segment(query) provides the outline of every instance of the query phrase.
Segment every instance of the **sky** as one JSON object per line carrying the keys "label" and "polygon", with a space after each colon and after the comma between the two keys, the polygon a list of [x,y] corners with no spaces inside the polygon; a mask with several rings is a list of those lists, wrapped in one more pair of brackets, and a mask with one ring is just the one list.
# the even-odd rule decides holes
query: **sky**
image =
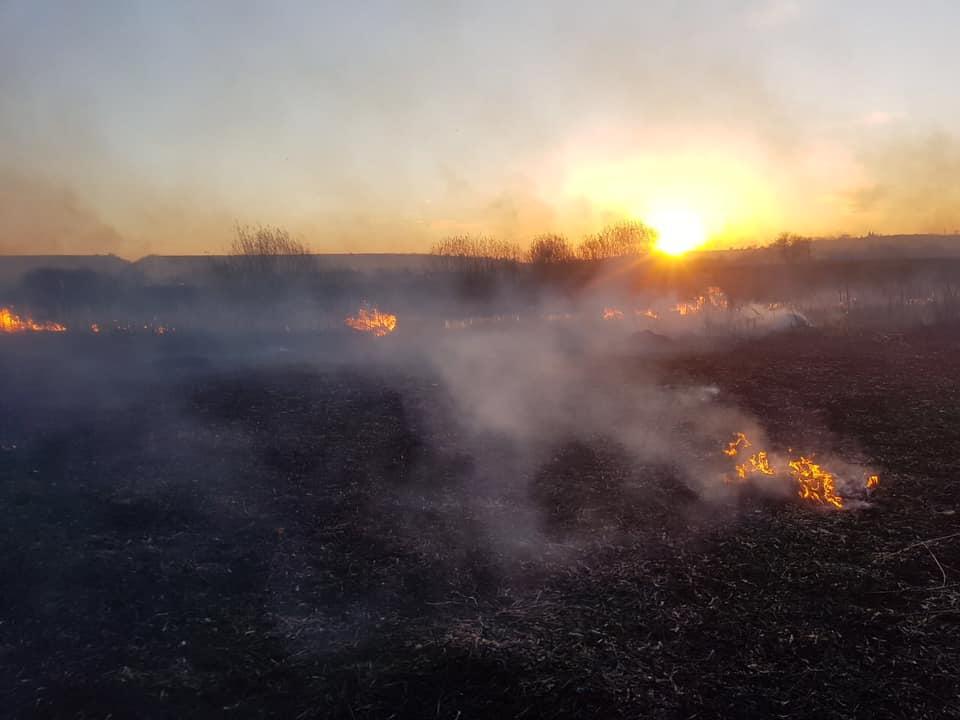
{"label": "sky", "polygon": [[524,243],[538,233],[558,232],[575,241],[609,223],[677,211],[699,217],[716,247],[762,243],[785,231],[803,234],[951,232],[960,227],[960,103],[954,75],[960,64],[960,4],[952,0],[689,0],[509,2],[323,1],[0,1],[0,252],[145,254],[222,253],[237,223],[282,226],[318,252],[422,252],[447,234],[480,233]]}

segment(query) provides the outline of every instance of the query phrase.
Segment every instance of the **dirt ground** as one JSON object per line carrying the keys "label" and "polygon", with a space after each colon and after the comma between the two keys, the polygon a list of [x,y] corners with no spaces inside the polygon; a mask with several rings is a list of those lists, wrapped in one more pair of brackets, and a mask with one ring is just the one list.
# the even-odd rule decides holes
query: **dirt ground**
{"label": "dirt ground", "polygon": [[[218,369],[187,350],[161,360],[124,340],[115,347],[74,346],[68,337],[3,338],[0,347],[0,699],[6,716],[25,717],[638,718],[960,718],[960,331],[927,329],[899,335],[832,335],[803,331],[650,359],[665,384],[715,384],[726,399],[761,420],[776,444],[804,443],[867,461],[880,471],[881,485],[868,508],[839,513],[748,492],[710,511],[666,469],[635,467],[604,437],[565,441],[526,481],[470,485],[486,472],[453,423],[443,423],[445,393],[434,377],[381,366],[296,361]],[[513,509],[522,505],[540,541],[532,542]],[[617,357],[626,377],[640,359]],[[495,530],[480,518],[504,517]]]}

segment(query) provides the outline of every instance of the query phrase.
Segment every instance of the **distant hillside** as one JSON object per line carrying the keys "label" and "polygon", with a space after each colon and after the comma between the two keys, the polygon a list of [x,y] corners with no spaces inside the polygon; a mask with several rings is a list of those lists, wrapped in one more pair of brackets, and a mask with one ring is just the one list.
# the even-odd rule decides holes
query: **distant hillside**
{"label": "distant hillside", "polygon": [[[852,236],[814,238],[801,238],[811,240],[811,258],[819,260],[861,260],[902,258],[907,259],[960,258],[960,235],[907,234],[901,235],[872,235],[856,237]],[[726,262],[772,263],[777,264],[785,261],[782,250],[771,245],[705,251],[697,253],[700,257]]]}
{"label": "distant hillside", "polygon": [[955,234],[949,235],[920,234],[916,235],[873,235],[862,237],[823,238],[815,241],[814,256],[826,259],[846,259],[892,257],[928,258],[939,257],[960,257],[960,235]]}
{"label": "distant hillside", "polygon": [[[18,255],[0,257],[0,285],[16,284],[26,273],[39,268],[50,268],[68,270],[89,270],[117,277],[134,272],[149,284],[192,283],[227,256],[220,255],[176,256],[151,255],[132,262],[113,255]],[[915,235],[872,235],[864,237],[813,238],[812,254],[815,259],[960,258],[960,235],[919,234]],[[319,269],[333,269],[369,273],[385,271],[422,271],[437,267],[442,261],[439,257],[427,254],[345,253],[341,254],[320,254],[311,256]],[[703,257],[712,257],[725,262],[778,263],[784,259],[775,247],[707,251],[697,254]]]}
{"label": "distant hillside", "polygon": [[[333,269],[363,272],[396,271],[400,270],[421,271],[437,264],[439,258],[425,254],[372,254],[319,254],[311,256],[319,269]],[[226,260],[226,256],[220,255],[190,256],[170,256],[150,255],[131,264],[149,281],[157,283],[186,282],[207,271],[218,263]]]}
{"label": "distant hillside", "polygon": [[[225,260],[225,256],[212,255],[192,256],[170,256],[152,255],[133,262],[111,255],[83,256],[61,255],[12,255],[0,257],[0,284],[14,284],[28,272],[41,268],[49,268],[65,270],[89,270],[117,277],[134,271],[150,283],[162,284],[192,281],[216,264]],[[403,270],[418,271],[431,268],[439,261],[437,257],[425,254],[325,254],[312,256],[318,268],[349,270],[360,272],[398,271]]]}
{"label": "distant hillside", "polygon": [[104,274],[119,276],[130,271],[132,265],[128,261],[113,255],[11,255],[9,256],[0,256],[0,283],[8,284],[17,282],[22,276],[31,271],[41,268],[50,268],[64,270],[88,270]]}

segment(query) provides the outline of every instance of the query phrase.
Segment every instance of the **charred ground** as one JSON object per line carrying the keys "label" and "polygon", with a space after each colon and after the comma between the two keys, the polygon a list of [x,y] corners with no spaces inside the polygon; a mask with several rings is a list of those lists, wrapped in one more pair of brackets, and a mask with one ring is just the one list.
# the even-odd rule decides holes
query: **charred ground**
{"label": "charred ground", "polygon": [[[0,512],[2,516],[0,667],[4,708],[14,716],[101,717],[479,717],[960,717],[960,546],[955,512],[960,461],[960,331],[938,329],[891,335],[794,332],[703,350],[614,359],[623,373],[657,371],[665,383],[715,383],[728,399],[763,420],[774,443],[815,442],[817,447],[867,457],[882,473],[873,508],[836,513],[748,494],[708,509],[665,466],[637,467],[604,437],[569,438],[522,483],[508,476],[484,483],[503,448],[491,437],[481,459],[461,431],[441,381],[402,365],[293,359],[220,368],[180,338],[118,338],[96,343],[63,337],[7,338],[0,381]],[[508,551],[498,542],[521,506],[532,507],[539,542],[517,526]],[[480,516],[506,518],[497,532]]]}

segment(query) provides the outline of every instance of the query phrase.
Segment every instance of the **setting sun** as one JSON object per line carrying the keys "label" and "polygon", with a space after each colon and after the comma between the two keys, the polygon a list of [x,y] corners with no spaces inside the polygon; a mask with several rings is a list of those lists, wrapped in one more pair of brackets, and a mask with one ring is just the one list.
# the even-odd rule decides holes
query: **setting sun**
{"label": "setting sun", "polygon": [[648,222],[658,234],[656,249],[660,252],[674,256],[679,256],[704,244],[707,239],[707,233],[703,222],[699,215],[692,211],[686,210],[674,209],[654,213],[649,217]]}

